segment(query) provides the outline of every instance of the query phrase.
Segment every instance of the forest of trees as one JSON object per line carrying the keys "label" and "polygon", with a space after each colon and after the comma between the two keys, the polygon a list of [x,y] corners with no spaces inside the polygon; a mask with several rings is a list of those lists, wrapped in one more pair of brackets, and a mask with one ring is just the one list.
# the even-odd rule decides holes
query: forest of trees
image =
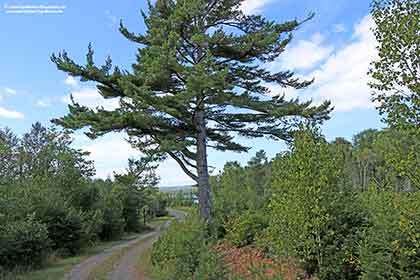
{"label": "forest of trees", "polygon": [[55,129],[43,127],[40,123],[35,123],[29,132],[20,137],[16,136],[10,129],[0,129],[0,269],[11,269],[17,266],[29,266],[36,267],[42,265],[51,253],[65,256],[78,254],[83,249],[99,241],[118,239],[125,232],[139,232],[146,226],[141,222],[155,215],[164,215],[166,201],[159,194],[157,187],[158,179],[153,168],[143,160],[130,160],[127,172],[123,174],[115,174],[115,180],[92,179],[95,171],[92,161],[87,160],[88,153],[72,148],[72,139],[68,133]]}
{"label": "forest of trees", "polygon": [[[411,175],[412,166],[419,166],[420,152],[415,150],[419,142],[406,133],[390,129],[380,130],[366,130],[354,136],[352,142],[339,138],[328,143],[318,130],[303,129],[296,134],[288,150],[280,153],[270,161],[261,150],[244,167],[236,162],[228,162],[221,173],[211,177],[214,222],[208,233],[199,222],[186,222],[175,231],[160,239],[155,248],[154,257],[157,273],[163,279],[196,279],[205,265],[217,278],[197,278],[202,279],[232,279],[223,263],[223,253],[214,250],[215,244],[225,242],[239,248],[250,247],[260,251],[266,256],[293,267],[302,267],[301,277],[315,276],[319,279],[419,279],[420,263],[420,229],[420,186]],[[196,253],[193,257],[184,255],[183,250]],[[204,234],[202,243],[193,241]],[[284,271],[279,270],[277,276],[285,276]],[[207,256],[209,250],[214,256]]]}

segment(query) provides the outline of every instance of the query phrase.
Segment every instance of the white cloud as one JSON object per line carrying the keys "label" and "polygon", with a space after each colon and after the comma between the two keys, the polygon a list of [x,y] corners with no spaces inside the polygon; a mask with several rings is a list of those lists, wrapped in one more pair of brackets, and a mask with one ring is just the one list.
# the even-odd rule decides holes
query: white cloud
{"label": "white cloud", "polygon": [[[293,98],[298,96],[304,100],[312,99],[316,105],[325,100],[330,100],[336,111],[349,111],[356,109],[372,108],[374,105],[371,101],[371,90],[368,86],[369,78],[367,74],[371,61],[373,61],[377,55],[376,47],[376,40],[371,30],[374,24],[374,22],[370,16],[366,16],[361,21],[354,25],[353,33],[347,45],[332,51],[332,47],[322,44],[322,36],[314,37],[308,41],[300,42],[289,50],[289,54],[284,54],[285,58],[269,66],[272,70],[279,70],[279,68],[288,66],[293,69],[305,70],[312,69],[309,73],[306,71],[303,78],[308,80],[315,78],[314,84],[303,90],[286,90],[274,86],[270,87],[272,94],[285,93],[286,97]],[[292,53],[291,59],[286,57]],[[312,46],[309,49],[302,46]]]}
{"label": "white cloud", "polygon": [[336,33],[341,33],[346,31],[346,27],[342,24],[334,24],[333,27],[333,31]]}
{"label": "white cloud", "polygon": [[324,45],[322,44],[324,39],[320,33],[316,33],[308,40],[300,40],[289,48],[275,61],[271,63],[268,67],[273,70],[274,69],[307,70],[313,68],[315,65],[324,60],[331,54],[333,50],[333,46]]}
{"label": "white cloud", "polygon": [[375,47],[376,41],[371,29],[374,23],[370,16],[366,16],[358,23],[354,26],[354,30],[351,41],[344,47],[338,50],[328,57],[326,61],[314,71],[307,76],[315,78],[315,84],[305,91],[305,95],[313,99],[317,102],[324,100],[331,100],[333,105],[337,111],[349,111],[356,108],[372,108],[373,104],[370,99],[371,95],[371,91],[367,84],[369,79],[367,73],[369,68],[370,62],[374,60],[377,55]]}
{"label": "white cloud", "polygon": [[117,133],[106,135],[98,139],[91,140],[88,137],[81,133],[75,133],[73,136],[74,141],[73,145],[78,148],[84,151],[87,151],[91,154],[87,157],[93,161],[96,169],[96,177],[105,179],[113,176],[113,172],[123,172],[126,168],[128,159],[132,157],[140,157],[140,152],[133,149],[129,143],[124,138],[123,134]]}
{"label": "white cloud", "polygon": [[260,12],[263,7],[271,2],[273,2],[273,0],[246,0],[242,2],[240,8],[245,14],[252,14]]}
{"label": "white cloud", "polygon": [[137,157],[141,154],[130,146],[131,145],[124,139],[123,135],[119,134],[113,135],[108,135],[104,137],[99,139],[91,140],[86,137],[84,141],[83,138],[76,139],[75,144],[80,148],[85,151],[91,152],[89,158],[95,161],[95,166],[103,173],[110,172],[108,173],[112,175],[113,167],[124,167],[129,157]]}
{"label": "white cloud", "polygon": [[78,87],[78,81],[72,76],[67,76],[67,77],[64,82],[65,84],[75,88]]}
{"label": "white cloud", "polygon": [[6,87],[1,90],[0,91],[0,101],[4,98],[9,96],[16,95],[17,91],[11,88],[7,87]]}
{"label": "white cloud", "polygon": [[180,167],[174,160],[169,158],[158,167],[157,172],[161,179],[160,184],[160,186],[171,186],[190,185],[195,184],[195,181],[194,181],[184,173]]}
{"label": "white cloud", "polygon": [[5,90],[6,94],[11,95],[15,95],[16,94],[16,90],[6,87],[5,89],[4,87],[4,92]]}
{"label": "white cloud", "polygon": [[18,119],[22,119],[24,118],[24,114],[23,113],[12,110],[9,110],[5,108],[0,107],[0,118],[5,118]]}
{"label": "white cloud", "polygon": [[[13,110],[7,109],[3,107],[0,107],[0,118],[20,119],[22,119],[24,118],[24,114],[20,112]],[[14,95],[16,95],[17,91],[11,88],[7,87],[6,87],[2,89],[4,90],[0,90],[0,101],[1,101],[6,97]]]}
{"label": "white cloud", "polygon": [[[104,99],[99,93],[97,89],[93,88],[85,88],[80,90],[71,92],[71,94],[76,102],[80,104],[88,107],[94,109],[97,107],[102,107],[106,110],[113,110],[119,107],[119,99],[117,98]],[[70,95],[62,97],[62,102],[69,104],[71,103]]]}
{"label": "white cloud", "polygon": [[49,107],[51,106],[51,102],[49,100],[45,99],[40,99],[42,100],[38,100],[36,103],[36,106],[39,107],[40,107],[44,108]]}
{"label": "white cloud", "polygon": [[[94,161],[97,172],[95,177],[103,178],[112,177],[114,171],[119,173],[123,172],[127,166],[128,159],[132,157],[137,158],[141,156],[140,152],[132,148],[130,144],[124,139],[124,135],[122,133],[114,134],[110,134],[98,139],[91,140],[83,134],[79,133],[73,134],[74,142],[74,146],[83,150],[91,152],[89,158]],[[195,183],[186,175],[183,172],[176,162],[171,159],[168,159],[160,164],[157,170],[157,173],[161,179],[160,185],[166,186],[192,184]]]}

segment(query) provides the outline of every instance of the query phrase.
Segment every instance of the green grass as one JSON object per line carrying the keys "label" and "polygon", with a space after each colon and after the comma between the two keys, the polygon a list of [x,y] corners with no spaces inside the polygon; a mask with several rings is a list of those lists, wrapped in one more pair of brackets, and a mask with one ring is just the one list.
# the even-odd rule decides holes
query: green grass
{"label": "green grass", "polygon": [[57,258],[54,260],[48,262],[46,267],[42,269],[31,271],[27,271],[24,269],[17,269],[13,271],[0,273],[0,279],[9,280],[51,280],[62,279],[67,272],[75,265],[81,262],[86,256],[74,256],[76,257],[62,258]]}
{"label": "green grass", "polygon": [[173,207],[173,209],[182,211],[187,213],[188,214],[197,213],[198,211],[198,210],[197,206],[175,206],[177,207]]}

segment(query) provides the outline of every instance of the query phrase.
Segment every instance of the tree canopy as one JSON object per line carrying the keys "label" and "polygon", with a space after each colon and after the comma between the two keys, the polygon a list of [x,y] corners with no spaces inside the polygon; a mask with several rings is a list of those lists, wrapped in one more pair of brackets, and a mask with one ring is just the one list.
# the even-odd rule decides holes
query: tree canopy
{"label": "tree canopy", "polygon": [[416,0],[374,0],[372,15],[376,25],[374,29],[374,33],[378,43],[379,58],[373,63],[369,73],[374,80],[369,84],[375,91],[372,99],[378,103],[379,112],[385,116],[388,123],[392,126],[406,127],[409,126],[419,127],[420,123],[420,13],[420,1]]}

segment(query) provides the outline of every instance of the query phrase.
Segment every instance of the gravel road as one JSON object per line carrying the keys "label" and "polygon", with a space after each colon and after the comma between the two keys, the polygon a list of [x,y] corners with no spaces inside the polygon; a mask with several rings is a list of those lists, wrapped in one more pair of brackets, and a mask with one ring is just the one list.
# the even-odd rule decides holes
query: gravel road
{"label": "gravel road", "polygon": [[[139,257],[146,249],[151,247],[154,241],[156,241],[159,236],[169,225],[171,221],[167,221],[158,227],[155,231],[144,234],[134,239],[112,247],[100,253],[90,257],[73,268],[65,277],[66,280],[86,280],[89,274],[96,266],[100,264],[113,254],[113,253],[123,249],[129,248],[119,261],[110,275],[110,280],[138,280],[142,279],[136,268]],[[171,216],[174,216],[177,220],[181,220],[186,216],[185,212],[177,210],[169,210]],[[145,242],[139,242],[143,240]]]}

